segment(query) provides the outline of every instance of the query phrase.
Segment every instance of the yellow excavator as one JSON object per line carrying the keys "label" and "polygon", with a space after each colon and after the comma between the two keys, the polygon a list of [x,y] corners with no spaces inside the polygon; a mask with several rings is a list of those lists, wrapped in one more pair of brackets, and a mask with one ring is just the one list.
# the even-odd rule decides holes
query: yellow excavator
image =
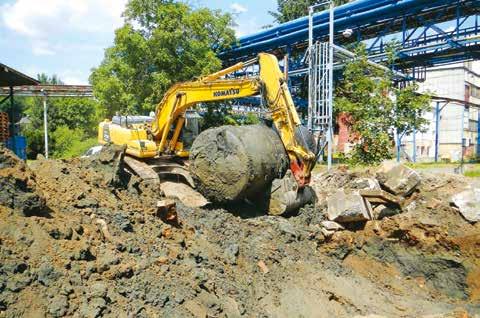
{"label": "yellow excavator", "polygon": [[[99,125],[98,139],[101,144],[111,143],[119,145],[126,145],[126,154],[125,161],[132,171],[144,179],[160,182],[170,177],[179,178],[192,187],[196,186],[195,181],[191,178],[188,167],[189,152],[181,136],[188,135],[185,131],[197,133],[196,128],[188,127],[196,119],[191,114],[192,109],[200,103],[222,101],[260,95],[263,99],[274,127],[288,157],[289,164],[287,174],[276,182],[276,189],[272,189],[273,197],[285,197],[285,193],[289,192],[288,199],[282,198],[281,208],[271,209],[272,214],[281,214],[310,200],[311,194],[307,200],[302,191],[309,185],[311,173],[316,161],[316,157],[304,135],[305,130],[299,130],[301,122],[297,112],[284,75],[275,56],[267,53],[261,53],[255,58],[245,62],[241,62],[222,70],[194,81],[176,84],[168,90],[156,109],[155,116],[116,116],[111,120],[106,120]],[[249,67],[258,67],[258,76],[231,77],[233,74]]]}

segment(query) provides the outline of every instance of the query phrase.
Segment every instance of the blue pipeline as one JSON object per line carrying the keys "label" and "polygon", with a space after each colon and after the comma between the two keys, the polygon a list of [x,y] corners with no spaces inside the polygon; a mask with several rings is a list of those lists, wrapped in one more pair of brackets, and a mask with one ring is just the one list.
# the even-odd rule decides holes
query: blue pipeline
{"label": "blue pipeline", "polygon": [[[339,30],[350,27],[352,28],[364,26],[371,24],[376,24],[379,19],[386,19],[400,16],[407,13],[411,14],[424,10],[450,4],[458,4],[457,0],[366,0],[360,0],[340,6],[335,9],[335,28]],[[221,57],[232,56],[239,56],[279,47],[290,44],[306,41],[308,37],[308,17],[303,17],[277,26],[267,30],[251,35],[240,38],[239,44],[228,51],[222,53]],[[328,33],[328,11],[323,11],[313,15],[314,32],[315,36]],[[475,0],[471,3],[479,3],[479,0]]]}
{"label": "blue pipeline", "polygon": [[[277,37],[281,35],[291,33],[308,27],[308,17],[303,17],[279,25],[273,28],[242,37],[238,40],[241,45],[248,44],[259,41],[263,41],[268,39]],[[388,3],[397,2],[394,0],[382,0],[378,1],[372,0],[360,0],[336,7],[334,11],[337,18],[354,14],[362,10],[370,10]],[[328,11],[324,11],[314,14],[313,19],[313,24],[321,24],[329,21],[329,16]]]}

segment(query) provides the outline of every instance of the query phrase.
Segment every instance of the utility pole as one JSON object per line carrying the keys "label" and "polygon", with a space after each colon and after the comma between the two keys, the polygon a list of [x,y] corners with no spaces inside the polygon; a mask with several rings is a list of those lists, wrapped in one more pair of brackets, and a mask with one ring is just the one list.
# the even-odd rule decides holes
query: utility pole
{"label": "utility pole", "polygon": [[49,150],[48,149],[48,125],[47,106],[47,93],[42,89],[41,91],[43,95],[43,99],[44,125],[44,133],[45,153],[45,158],[48,159]]}

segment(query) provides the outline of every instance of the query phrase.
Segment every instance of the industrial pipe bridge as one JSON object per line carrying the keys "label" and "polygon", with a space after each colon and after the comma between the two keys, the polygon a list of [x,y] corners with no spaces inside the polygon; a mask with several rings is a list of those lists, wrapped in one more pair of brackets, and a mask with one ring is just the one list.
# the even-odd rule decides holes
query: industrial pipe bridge
{"label": "industrial pipe bridge", "polygon": [[[420,75],[414,71],[427,67],[480,58],[480,39],[478,19],[480,0],[359,0],[334,8],[335,43],[344,46],[361,41],[366,44],[371,60],[378,62],[387,60],[386,43],[394,39],[399,44],[397,69],[410,70],[417,79]],[[219,55],[226,65],[248,58],[262,51],[272,52],[279,56],[289,55],[293,52],[304,52],[308,45],[308,17],[304,17],[240,38],[237,44]],[[315,41],[325,42],[328,37],[329,13],[326,9],[313,15],[313,35]],[[290,70],[301,67],[298,59],[289,61]],[[342,35],[347,28],[351,30],[351,36],[347,38]]]}

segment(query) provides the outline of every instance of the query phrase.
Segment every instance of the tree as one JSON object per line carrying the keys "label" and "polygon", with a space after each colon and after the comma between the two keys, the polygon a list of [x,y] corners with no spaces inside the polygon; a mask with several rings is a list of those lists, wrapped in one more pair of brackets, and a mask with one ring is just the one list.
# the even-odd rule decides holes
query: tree
{"label": "tree", "polygon": [[51,138],[54,142],[54,146],[52,150],[53,157],[58,158],[69,158],[78,156],[84,153],[91,147],[98,143],[96,138],[86,136],[84,131],[80,128],[76,128],[72,129],[65,125],[61,125],[56,128],[51,134]]}
{"label": "tree", "polygon": [[204,8],[194,10],[184,3],[165,0],[130,0],[124,13],[125,24],[115,32],[114,45],[106,50],[104,59],[99,67],[94,69],[90,77],[95,96],[107,110],[106,115],[111,116],[116,112],[145,114],[154,109],[167,89],[174,83],[190,80],[217,70],[221,68],[221,61],[216,57],[216,53],[229,47],[235,40],[231,15]]}
{"label": "tree", "polygon": [[[319,0],[277,0],[277,12],[269,12],[274,17],[276,22],[281,23],[287,22],[304,16],[308,15],[308,8],[320,2]],[[351,0],[335,0],[334,2],[336,6],[353,1]],[[326,9],[328,6],[326,4]]]}
{"label": "tree", "polygon": [[[368,64],[367,55],[365,45],[360,44],[355,50],[357,57],[346,64],[342,80],[338,81],[335,94],[335,107],[337,112],[344,112],[349,114],[351,127],[353,132],[352,136],[355,142],[354,148],[350,155],[350,159],[355,163],[370,164],[377,163],[392,156],[392,147],[394,132],[401,135],[410,133],[415,129],[421,132],[428,121],[421,116],[429,107],[430,100],[429,96],[417,94],[418,87],[414,82],[404,88],[394,84],[393,73],[376,68]],[[394,54],[390,54],[393,60]]]}
{"label": "tree", "polygon": [[57,85],[62,85],[64,84],[59,77],[55,74],[54,74],[51,76],[49,76],[45,73],[41,73],[37,74],[37,79],[40,83],[44,84]]}

